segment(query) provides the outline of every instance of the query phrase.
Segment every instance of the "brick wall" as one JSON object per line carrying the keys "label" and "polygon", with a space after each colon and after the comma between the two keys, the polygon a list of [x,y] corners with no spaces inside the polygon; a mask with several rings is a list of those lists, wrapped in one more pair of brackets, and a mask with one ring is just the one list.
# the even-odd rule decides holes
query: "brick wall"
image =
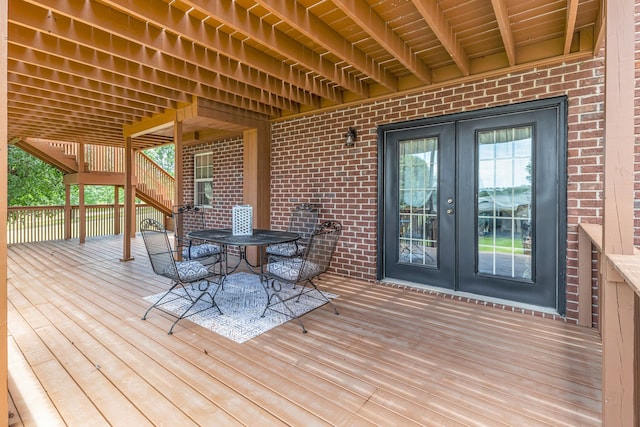
{"label": "brick wall", "polygon": [[[377,167],[377,127],[384,124],[437,116],[563,95],[568,96],[568,162],[567,321],[577,322],[577,223],[582,222],[601,223],[602,204],[603,86],[603,56],[579,62],[566,63],[450,86],[300,118],[275,122],[272,126],[272,140],[271,227],[286,230],[290,209],[294,203],[307,202],[318,204],[320,208],[319,219],[337,218],[343,223],[343,231],[331,269],[338,274],[373,281],[376,275]],[[242,140],[230,140],[187,147],[184,154],[185,187],[185,203],[193,203],[193,154],[213,150],[215,159],[214,182],[214,209],[207,213],[207,223],[217,227],[230,227],[231,207],[242,202]],[[359,133],[355,147],[344,147],[345,133],[349,126],[355,127]]]}
{"label": "brick wall", "polygon": [[[344,229],[332,267],[337,273],[374,281],[376,272],[377,152],[377,127],[384,124],[473,110],[562,95],[568,96],[568,157],[567,320],[577,322],[577,223],[582,222],[601,222],[602,204],[603,84],[603,56],[579,62],[566,63],[438,89],[311,116],[273,123],[272,131],[272,225],[284,229],[292,203],[311,202],[320,204],[320,218],[339,218],[343,223]],[[343,147],[347,126],[353,126],[359,131],[355,148]]]}
{"label": "brick wall", "polygon": [[213,209],[206,209],[205,216],[205,223],[212,228],[230,228],[232,206],[243,203],[243,183],[242,179],[243,157],[243,144],[241,139],[208,142],[195,146],[187,146],[183,151],[183,161],[184,179],[183,183],[184,193],[184,204],[194,204],[194,154],[212,152],[214,157],[213,178],[213,199],[212,203]]}

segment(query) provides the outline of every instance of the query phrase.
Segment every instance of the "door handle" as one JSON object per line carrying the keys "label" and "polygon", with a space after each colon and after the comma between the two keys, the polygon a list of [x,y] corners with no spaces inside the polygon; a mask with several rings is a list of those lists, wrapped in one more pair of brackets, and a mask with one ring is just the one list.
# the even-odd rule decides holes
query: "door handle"
{"label": "door handle", "polygon": [[454,213],[454,209],[452,208],[448,208],[446,211],[446,213],[451,215],[452,214]]}

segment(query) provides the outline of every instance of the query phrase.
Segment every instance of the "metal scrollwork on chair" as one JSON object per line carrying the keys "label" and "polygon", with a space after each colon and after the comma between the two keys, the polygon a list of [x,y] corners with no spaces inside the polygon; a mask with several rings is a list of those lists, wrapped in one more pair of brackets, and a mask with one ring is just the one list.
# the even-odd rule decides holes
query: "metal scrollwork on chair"
{"label": "metal scrollwork on chair", "polygon": [[[152,219],[145,219],[140,223],[140,228],[152,268],[156,274],[171,280],[171,286],[143,315],[142,320],[146,320],[148,314],[154,307],[177,317],[167,333],[172,334],[175,326],[180,320],[191,316],[201,311],[214,307],[222,314],[214,298],[221,286],[214,280],[215,275],[204,265],[198,261],[192,260],[176,261],[165,229],[160,223]],[[185,299],[186,307],[180,315],[176,316],[169,311],[161,309],[166,305],[178,299]],[[210,304],[205,304],[203,308],[191,313],[191,311],[197,302],[206,297],[210,300]],[[177,288],[184,288],[184,293],[177,292]]]}
{"label": "metal scrollwork on chair", "polygon": [[[319,299],[328,303],[332,306],[335,314],[339,314],[336,307],[331,301],[316,285],[313,280],[328,270],[342,227],[340,223],[335,221],[327,221],[318,225],[310,236],[304,253],[301,257],[281,258],[271,258],[265,267],[265,289],[268,295],[268,302],[262,315],[263,317],[268,310],[272,310],[297,320],[302,328],[303,334],[307,332],[301,320],[290,305],[300,300],[302,295]],[[283,297],[281,293],[283,284],[290,284],[294,286],[302,284],[300,292],[296,292],[292,297]]]}

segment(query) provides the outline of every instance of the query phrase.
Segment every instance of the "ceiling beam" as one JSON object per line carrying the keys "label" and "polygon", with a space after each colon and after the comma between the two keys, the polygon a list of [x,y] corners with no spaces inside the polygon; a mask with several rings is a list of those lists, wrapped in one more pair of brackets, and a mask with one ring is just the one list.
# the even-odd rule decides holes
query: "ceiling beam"
{"label": "ceiling beam", "polygon": [[[260,103],[203,85],[198,85],[185,78],[167,73],[147,66],[142,63],[131,63],[125,60],[75,44],[69,41],[57,38],[46,33],[41,33],[25,27],[18,27],[10,22],[9,29],[11,43],[15,43],[24,49],[21,56],[29,62],[31,58],[42,58],[39,65],[48,66],[59,69],[83,69],[84,71],[69,71],[75,74],[81,75],[107,83],[119,85],[155,95],[160,94],[177,102],[188,103],[194,94],[249,109],[275,117],[279,115],[279,110],[269,105]],[[20,60],[26,60],[16,57],[13,46],[18,47],[11,44],[9,48],[11,57]],[[46,53],[55,52],[56,56]]]}
{"label": "ceiling beam", "polygon": [[516,63],[516,51],[514,39],[511,27],[511,23],[507,8],[504,0],[491,0],[491,2],[496,18],[507,57],[510,66],[514,66]]}
{"label": "ceiling beam", "polygon": [[470,73],[469,59],[460,42],[457,38],[456,33],[452,28],[442,10],[439,6],[437,0],[413,0],[413,3],[417,9],[429,26],[462,73],[467,77]]}
{"label": "ceiling beam", "polygon": [[[19,0],[13,0],[11,10],[13,20],[36,31],[46,30],[48,35],[59,37],[67,41],[134,63],[139,63],[164,73],[179,76],[189,76],[190,80],[220,92],[230,92],[257,102],[292,111],[298,111],[298,105],[291,103],[289,93],[287,98],[269,93],[265,88],[247,84],[237,79],[232,79],[219,73],[217,67],[207,68],[200,65],[210,63],[208,54],[215,59],[219,55],[213,55],[204,48],[195,49],[194,44],[173,35],[156,29],[156,33],[139,21],[132,20],[127,27],[127,38],[121,37],[115,32],[122,27],[121,22],[126,19],[125,15],[115,17],[113,10],[104,6],[96,6],[96,13],[103,13],[100,17],[94,14],[84,13],[85,19],[80,21],[70,19],[71,11],[66,10],[53,12]],[[148,39],[152,35],[156,45],[166,46],[165,51],[161,52],[154,47],[150,48],[135,41]],[[56,2],[68,9],[73,1]],[[311,100],[308,95],[298,101]],[[281,85],[277,85],[277,91],[282,92]],[[187,62],[184,58],[191,58],[192,62]],[[224,61],[228,68],[228,61]]]}
{"label": "ceiling beam", "polygon": [[393,92],[398,90],[398,79],[394,76],[380,64],[372,58],[368,56],[333,29],[296,1],[284,0],[256,0],[259,4],[271,13],[288,24],[325,49],[338,57],[359,72]]}
{"label": "ceiling beam", "polygon": [[288,60],[296,63],[305,68],[342,87],[363,97],[368,95],[368,87],[362,81],[347,73],[333,63],[304,45],[293,39],[275,27],[265,23],[261,19],[240,6],[236,3],[229,0],[206,1],[200,0],[181,0],[186,4],[208,15],[212,16],[214,20],[224,24],[253,40],[278,53]]}
{"label": "ceiling beam", "polygon": [[579,0],[567,0],[566,16],[565,33],[565,38],[563,54],[569,54],[574,35],[578,8]]}
{"label": "ceiling beam", "polygon": [[[278,84],[293,94],[298,90],[302,90],[330,100],[334,102],[342,102],[342,89],[316,78],[309,78],[308,74],[272,57],[265,52],[239,40],[210,25],[183,12],[160,0],[105,0],[104,2],[125,13],[132,16],[141,21],[150,23],[159,28],[165,28],[188,41],[193,42],[217,54],[211,55],[215,57],[220,54],[233,61],[233,71],[230,77],[249,82],[261,82],[268,80],[267,76],[273,77],[279,80]],[[57,0],[43,0],[49,3],[58,3]],[[256,75],[255,70],[267,75],[265,76]],[[83,4],[85,0],[76,0]],[[215,66],[223,66],[221,62]],[[128,31],[125,25],[124,32]],[[217,58],[222,61],[226,58]]]}
{"label": "ceiling beam", "polygon": [[417,56],[412,50],[364,0],[332,0],[346,15],[366,32],[369,36],[375,40],[397,60],[419,79],[426,84],[430,84],[432,79],[431,70]]}
{"label": "ceiling beam", "polygon": [[85,106],[93,110],[100,110],[105,113],[111,112],[114,114],[127,114],[142,117],[151,115],[165,110],[156,106],[143,104],[133,99],[128,100],[116,97],[110,97],[106,94],[102,93],[93,92],[63,84],[59,84],[27,75],[10,71],[8,74],[8,82],[19,94],[23,94],[35,96],[42,96],[48,99],[56,100],[73,104],[80,107]]}
{"label": "ceiling beam", "polygon": [[122,106],[122,108],[108,104],[96,102],[89,103],[72,96],[68,96],[40,89],[32,89],[9,83],[8,87],[10,92],[9,99],[18,102],[36,104],[44,104],[46,107],[60,110],[69,114],[69,111],[78,112],[93,117],[104,120],[118,120],[126,123],[140,120],[151,115],[140,115],[135,111]]}

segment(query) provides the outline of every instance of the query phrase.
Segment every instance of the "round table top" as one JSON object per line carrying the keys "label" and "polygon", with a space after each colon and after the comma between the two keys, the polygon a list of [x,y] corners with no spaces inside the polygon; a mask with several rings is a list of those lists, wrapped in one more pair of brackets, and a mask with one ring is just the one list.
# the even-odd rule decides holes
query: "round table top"
{"label": "round table top", "polygon": [[252,235],[233,235],[232,229],[213,229],[209,230],[200,230],[191,232],[187,234],[188,238],[204,240],[210,242],[223,245],[246,246],[262,246],[296,241],[300,238],[300,234],[292,232],[274,230],[258,229],[254,229]]}

